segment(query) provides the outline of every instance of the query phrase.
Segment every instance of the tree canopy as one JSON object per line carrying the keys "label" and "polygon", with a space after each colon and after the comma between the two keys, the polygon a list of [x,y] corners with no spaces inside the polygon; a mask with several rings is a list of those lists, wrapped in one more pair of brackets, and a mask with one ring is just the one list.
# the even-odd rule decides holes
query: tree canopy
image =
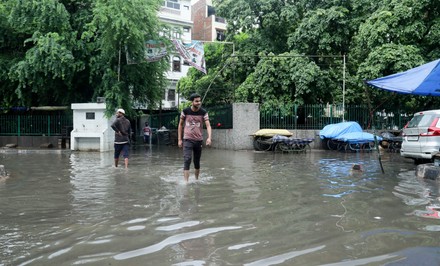
{"label": "tree canopy", "polygon": [[[101,96],[106,98],[107,113],[111,114],[117,106],[131,111],[134,103],[142,105],[155,105],[160,101],[166,84],[165,72],[168,68],[168,62],[143,63],[144,43],[150,39],[159,39],[160,24],[157,14],[161,1],[157,0],[43,0],[37,1],[5,0],[0,3],[0,85],[3,96],[1,106],[6,107],[19,106],[68,105],[73,102],[84,102],[91,101]],[[133,60],[138,64],[127,64],[127,55]]]}
{"label": "tree canopy", "polygon": [[[226,92],[234,91],[234,95],[226,98],[243,101],[256,102],[265,105],[291,105],[297,103],[342,103],[343,65],[343,57],[346,57],[345,81],[346,87],[345,100],[347,104],[365,104],[367,98],[375,108],[395,108],[405,106],[410,112],[420,108],[430,108],[440,103],[437,98],[394,94],[365,86],[364,81],[403,71],[433,60],[440,58],[440,47],[438,43],[440,35],[440,1],[436,0],[336,1],[302,0],[298,1],[256,0],[252,1],[240,0],[213,0],[217,15],[227,19],[227,41],[234,42],[236,49],[235,54],[228,57],[214,59],[208,52],[207,59],[208,76],[203,76],[192,72],[181,82],[185,83],[185,92],[203,90],[201,84],[193,81],[208,78],[204,83],[215,77],[218,81],[210,81],[220,88],[228,88]],[[208,92],[207,101],[222,97],[216,95],[211,98]]]}
{"label": "tree canopy", "polygon": [[[395,0],[375,1],[369,0],[331,1],[303,0],[213,0],[217,15],[227,19],[227,44],[205,44],[207,75],[193,69],[177,83],[179,92],[185,97],[195,91],[204,96],[205,104],[214,105],[239,101],[257,102],[265,106],[324,103],[342,103],[342,84],[346,84],[344,99],[346,104],[364,104],[367,98],[375,109],[384,106],[391,108],[403,106],[410,111],[422,108],[430,108],[440,103],[439,99],[430,97],[399,95],[367,87],[363,81],[403,71],[430,61],[440,58],[440,0]],[[134,106],[158,106],[167,83],[165,72],[169,67],[168,62],[143,63],[145,40],[162,40],[159,33],[163,27],[156,16],[161,0],[42,0],[38,1],[4,0],[0,2],[0,88],[2,92],[1,107],[17,106],[67,105],[71,103],[93,101],[98,97],[106,97],[109,114],[119,106],[131,111]],[[127,55],[132,60],[136,64],[128,64]]]}

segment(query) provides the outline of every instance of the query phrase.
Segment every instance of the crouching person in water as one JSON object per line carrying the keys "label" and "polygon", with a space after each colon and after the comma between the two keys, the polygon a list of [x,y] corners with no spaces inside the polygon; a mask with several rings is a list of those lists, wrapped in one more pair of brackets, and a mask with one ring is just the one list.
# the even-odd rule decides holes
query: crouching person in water
{"label": "crouching person in water", "polygon": [[208,136],[207,135],[206,145],[211,146],[211,132],[212,132],[207,111],[201,107],[201,96],[198,94],[193,94],[190,96],[191,106],[184,109],[181,113],[178,128],[178,146],[183,147],[184,163],[184,179],[187,183],[189,179],[189,170],[192,159],[194,160],[195,178],[198,179],[200,172],[200,162],[202,150],[203,138],[203,123],[205,123]]}
{"label": "crouching person in water", "polygon": [[110,127],[115,131],[115,138],[114,145],[115,151],[114,155],[115,167],[118,167],[119,157],[122,152],[124,158],[125,168],[128,168],[129,152],[130,147],[131,127],[130,121],[125,117],[125,111],[122,109],[118,109],[116,115],[116,119]]}

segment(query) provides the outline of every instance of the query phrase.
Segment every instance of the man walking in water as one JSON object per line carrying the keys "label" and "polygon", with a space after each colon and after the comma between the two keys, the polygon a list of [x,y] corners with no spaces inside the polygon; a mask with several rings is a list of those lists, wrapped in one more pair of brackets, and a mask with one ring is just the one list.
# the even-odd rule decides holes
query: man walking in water
{"label": "man walking in water", "polygon": [[122,109],[118,109],[116,113],[116,119],[110,127],[115,131],[115,139],[114,143],[115,153],[114,152],[115,167],[118,167],[119,157],[122,152],[124,158],[125,168],[128,168],[128,163],[130,143],[131,131],[131,125],[129,120],[125,116],[125,111]]}
{"label": "man walking in water", "polygon": [[184,109],[181,113],[178,128],[178,146],[183,147],[184,161],[184,179],[188,183],[190,166],[193,156],[194,158],[195,178],[198,179],[200,172],[200,162],[202,150],[203,136],[203,123],[205,123],[208,135],[206,141],[207,146],[211,146],[211,132],[212,132],[207,111],[201,107],[201,96],[195,93],[190,96],[191,106]]}

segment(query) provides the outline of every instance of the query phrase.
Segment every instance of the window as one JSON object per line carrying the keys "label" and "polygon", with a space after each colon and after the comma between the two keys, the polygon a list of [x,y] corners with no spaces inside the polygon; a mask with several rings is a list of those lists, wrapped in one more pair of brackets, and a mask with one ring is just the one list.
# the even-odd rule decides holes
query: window
{"label": "window", "polygon": [[86,112],[86,120],[94,120],[95,118],[95,113],[93,112]]}
{"label": "window", "polygon": [[209,6],[208,4],[207,9],[207,17],[209,17],[213,15],[215,15],[215,8],[213,6]]}
{"label": "window", "polygon": [[226,22],[225,18],[219,17],[216,16],[215,19],[216,22],[225,24]]}
{"label": "window", "polygon": [[172,62],[172,71],[175,72],[181,72],[181,60],[179,56],[174,56]]}
{"label": "window", "polygon": [[407,128],[425,127],[429,127],[432,123],[436,117],[434,114],[426,114],[422,115],[418,115],[413,117],[408,124]]}
{"label": "window", "polygon": [[159,36],[163,37],[170,38],[170,30],[167,28],[163,28],[162,31],[159,32]]}
{"label": "window", "polygon": [[167,0],[162,2],[162,6],[169,8],[180,10],[180,3],[178,3],[178,0]]}
{"label": "window", "polygon": [[174,28],[174,29],[172,33],[172,38],[175,39],[181,39],[181,32],[179,28]]}
{"label": "window", "polygon": [[183,30],[183,32],[187,33],[190,32],[190,27],[184,27]]}
{"label": "window", "polygon": [[217,41],[224,41],[225,39],[225,35],[224,31],[218,30],[216,32],[217,36],[217,38],[216,36]]}
{"label": "window", "polygon": [[175,101],[175,90],[173,89],[169,89],[168,92],[168,101]]}

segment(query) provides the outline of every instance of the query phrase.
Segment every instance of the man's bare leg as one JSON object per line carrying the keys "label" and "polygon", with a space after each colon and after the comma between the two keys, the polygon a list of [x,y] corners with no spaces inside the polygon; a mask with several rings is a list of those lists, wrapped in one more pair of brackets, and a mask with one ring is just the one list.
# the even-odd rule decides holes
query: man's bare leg
{"label": "man's bare leg", "polygon": [[115,167],[118,167],[118,163],[119,159],[115,159]]}
{"label": "man's bare leg", "polygon": [[126,168],[128,168],[128,158],[126,158],[124,159],[125,167]]}
{"label": "man's bare leg", "polygon": [[184,179],[187,183],[189,179],[189,170],[184,170]]}
{"label": "man's bare leg", "polygon": [[195,169],[195,179],[198,180],[199,179],[200,169]]}

